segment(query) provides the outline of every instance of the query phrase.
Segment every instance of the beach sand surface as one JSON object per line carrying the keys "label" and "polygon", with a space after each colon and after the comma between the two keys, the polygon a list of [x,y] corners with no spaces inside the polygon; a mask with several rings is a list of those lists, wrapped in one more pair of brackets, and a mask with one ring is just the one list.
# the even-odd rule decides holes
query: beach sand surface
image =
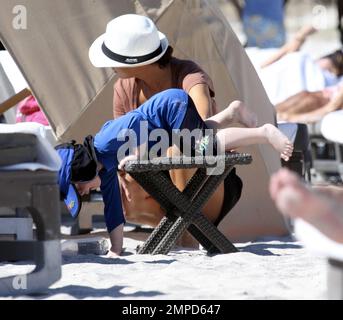
{"label": "beach sand surface", "polygon": [[[326,259],[315,256],[310,253],[291,237],[283,238],[265,238],[255,242],[241,243],[235,245],[241,252],[230,254],[222,254],[210,256],[203,250],[176,248],[167,255],[135,255],[135,249],[142,241],[126,237],[124,243],[125,251],[122,257],[113,259],[91,254],[83,255],[64,252],[63,257],[62,278],[43,293],[34,296],[2,297],[6,299],[142,299],[155,300],[161,299],[220,300],[242,299],[246,300],[257,299],[287,299],[327,299],[326,284]],[[0,272],[1,276],[25,273],[33,269],[33,265],[0,263]]]}

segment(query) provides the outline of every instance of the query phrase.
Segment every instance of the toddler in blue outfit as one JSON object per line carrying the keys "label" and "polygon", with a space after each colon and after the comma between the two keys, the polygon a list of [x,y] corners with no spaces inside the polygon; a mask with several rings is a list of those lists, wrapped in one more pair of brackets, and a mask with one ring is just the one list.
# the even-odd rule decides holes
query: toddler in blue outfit
{"label": "toddler in blue outfit", "polygon": [[[125,221],[121,200],[117,171],[123,168],[126,161],[140,157],[149,157],[148,153],[153,150],[157,143],[169,147],[176,145],[183,154],[191,155],[202,154],[210,155],[206,152],[229,151],[244,146],[256,144],[269,144],[280,153],[282,158],[287,161],[293,152],[293,144],[275,126],[268,124],[254,128],[227,128],[232,119],[230,108],[235,108],[241,101],[234,101],[223,111],[203,121],[199,115],[192,100],[187,93],[179,89],[169,89],[154,96],[138,108],[117,119],[108,121],[96,135],[94,139],[94,146],[98,167],[93,179],[86,182],[74,181],[70,178],[70,183],[74,183],[80,195],[88,194],[90,190],[100,187],[105,205],[104,214],[112,246],[108,256],[120,255],[123,243],[123,228]],[[185,143],[184,136],[180,137],[180,133],[186,130],[193,134],[192,139]],[[65,172],[65,166],[72,164],[63,161],[61,172]],[[155,155],[163,155],[166,150],[162,149]],[[156,136],[160,137],[161,141],[157,142]],[[178,136],[180,139],[173,139]]]}

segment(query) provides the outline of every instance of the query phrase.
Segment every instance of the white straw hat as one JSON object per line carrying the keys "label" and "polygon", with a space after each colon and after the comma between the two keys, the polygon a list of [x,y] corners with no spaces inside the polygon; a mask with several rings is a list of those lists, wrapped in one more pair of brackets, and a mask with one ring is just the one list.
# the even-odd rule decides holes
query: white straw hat
{"label": "white straw hat", "polygon": [[89,50],[89,57],[92,64],[96,67],[133,67],[147,65],[157,61],[163,56],[167,49],[169,44],[165,35],[157,30],[156,26],[152,20],[144,16],[133,14],[126,14],[118,17],[110,21],[107,25],[106,32],[94,41]]}

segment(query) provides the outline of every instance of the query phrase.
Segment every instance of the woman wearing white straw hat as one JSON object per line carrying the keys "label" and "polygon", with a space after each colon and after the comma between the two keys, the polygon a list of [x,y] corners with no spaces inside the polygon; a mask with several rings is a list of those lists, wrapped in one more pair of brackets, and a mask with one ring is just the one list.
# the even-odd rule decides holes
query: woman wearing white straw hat
{"label": "woman wearing white straw hat", "polygon": [[[89,51],[89,59],[95,67],[104,68],[112,68],[117,74],[119,78],[115,84],[113,104],[114,118],[117,118],[138,107],[154,95],[164,90],[172,88],[179,88],[187,92],[194,102],[200,116],[204,119],[217,113],[215,101],[213,84],[210,78],[198,65],[191,61],[177,59],[172,56],[173,50],[164,34],[158,31],[153,21],[145,16],[133,14],[127,14],[114,19],[107,24],[106,32],[95,40]],[[120,181],[124,192],[122,199],[127,221],[156,226],[165,214],[158,203],[148,194],[128,175],[122,174]],[[218,224],[239,200],[241,194],[242,184],[240,179],[233,170],[223,184],[217,190],[204,208],[204,214],[211,220]],[[232,109],[232,121],[239,122],[248,127],[256,127],[256,116],[246,109],[243,104],[237,103]],[[193,172],[189,170],[178,170],[170,173],[173,181],[179,189],[183,189]],[[194,240],[189,239],[182,244],[190,246]]]}

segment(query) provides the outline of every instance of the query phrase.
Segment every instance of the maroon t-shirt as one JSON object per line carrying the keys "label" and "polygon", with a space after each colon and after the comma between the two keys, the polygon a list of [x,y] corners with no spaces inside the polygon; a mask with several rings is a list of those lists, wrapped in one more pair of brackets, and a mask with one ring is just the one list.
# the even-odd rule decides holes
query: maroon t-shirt
{"label": "maroon t-shirt", "polygon": [[[209,88],[212,99],[212,114],[216,114],[216,107],[214,97],[215,95],[212,81],[208,75],[195,63],[191,61],[172,58],[170,63],[172,75],[172,88],[184,89],[188,93],[191,89],[191,88],[198,84],[206,84]],[[114,118],[117,118],[135,109],[139,106],[139,97],[141,85],[140,86],[141,80],[134,78],[127,79],[118,79],[114,86],[113,109]],[[151,92],[146,98],[148,99],[155,93]]]}

